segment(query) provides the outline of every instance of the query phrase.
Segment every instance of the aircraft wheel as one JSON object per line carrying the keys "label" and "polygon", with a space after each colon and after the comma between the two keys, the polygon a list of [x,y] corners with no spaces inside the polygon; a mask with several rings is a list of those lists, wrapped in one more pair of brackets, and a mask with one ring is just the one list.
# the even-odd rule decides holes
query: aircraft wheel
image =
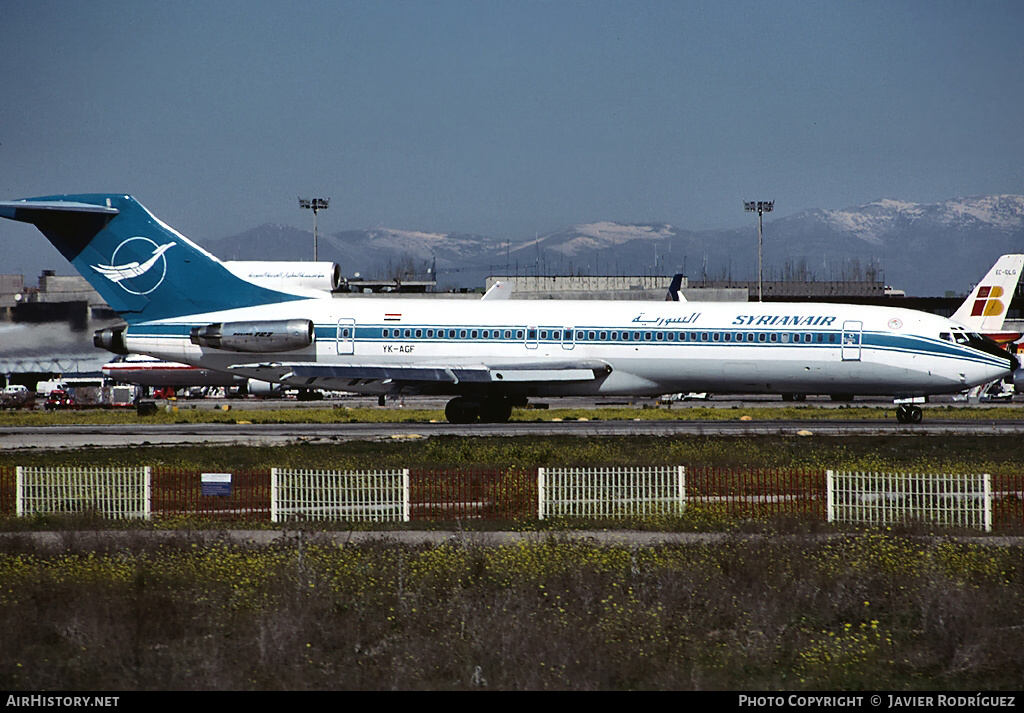
{"label": "aircraft wheel", "polygon": [[469,401],[463,397],[457,397],[448,402],[445,409],[445,414],[446,418],[450,423],[457,424],[467,424],[475,422],[478,418],[480,414],[479,405]]}
{"label": "aircraft wheel", "polygon": [[910,424],[916,424],[921,422],[923,418],[923,412],[920,407],[906,404],[898,406],[896,415],[899,423]]}
{"label": "aircraft wheel", "polygon": [[480,418],[482,422],[489,423],[504,423],[508,421],[510,417],[512,409],[512,403],[510,399],[501,397],[487,399],[480,408]]}

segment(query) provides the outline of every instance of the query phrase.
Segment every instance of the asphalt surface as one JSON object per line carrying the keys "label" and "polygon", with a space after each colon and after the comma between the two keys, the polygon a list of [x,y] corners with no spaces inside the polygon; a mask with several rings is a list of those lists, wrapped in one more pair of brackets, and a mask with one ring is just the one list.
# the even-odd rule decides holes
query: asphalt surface
{"label": "asphalt surface", "polygon": [[[387,440],[416,439],[450,435],[490,437],[567,435],[581,437],[618,436],[733,436],[758,435],[810,436],[877,435],[969,435],[1024,434],[1024,404],[1014,405],[1021,408],[1021,420],[930,419],[926,408],[923,423],[903,426],[895,420],[892,402],[860,400],[852,405],[885,409],[892,412],[887,418],[855,420],[837,419],[777,420],[764,419],[688,420],[648,420],[642,405],[653,406],[654,401],[634,402],[605,400],[565,399],[552,401],[552,407],[593,409],[592,420],[554,421],[542,410],[536,411],[537,421],[498,424],[400,423],[271,424],[232,423],[180,424],[152,424],[140,417],[138,423],[119,425],[88,425],[29,427],[14,426],[0,427],[0,450],[55,449],[165,445],[229,444],[271,446],[302,442],[325,443],[358,440]],[[205,399],[196,401],[158,402],[160,408],[215,410],[229,404],[233,409],[312,408],[343,408],[347,406],[377,406],[374,399],[298,403],[288,400],[229,402]],[[777,407],[785,405],[778,397],[734,399],[719,398],[673,405],[678,409],[690,405],[720,409]],[[600,420],[600,406],[633,405],[637,413],[635,420]],[[408,408],[443,408],[444,400],[407,400]],[[838,409],[846,404],[810,397],[805,405]],[[987,408],[948,400],[943,404],[968,409]],[[402,408],[401,402],[389,402],[388,409]]]}

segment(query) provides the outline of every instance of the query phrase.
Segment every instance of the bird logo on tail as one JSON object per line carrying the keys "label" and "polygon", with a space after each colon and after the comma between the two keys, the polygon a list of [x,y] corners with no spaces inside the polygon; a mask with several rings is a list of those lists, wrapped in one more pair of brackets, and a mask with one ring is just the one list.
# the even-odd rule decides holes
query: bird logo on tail
{"label": "bird logo on tail", "polygon": [[[166,273],[166,260],[163,254],[177,243],[173,241],[160,245],[148,238],[137,236],[123,241],[115,250],[108,265],[99,264],[90,266],[95,270],[130,293],[141,295],[148,294],[157,288],[162,282]],[[150,243],[153,247],[152,253],[143,263],[135,260],[116,265],[118,253],[127,245],[140,240]],[[152,276],[137,283],[137,278],[142,278],[152,271]],[[160,268],[157,272],[152,270],[160,262]],[[160,276],[154,277],[158,271]]]}

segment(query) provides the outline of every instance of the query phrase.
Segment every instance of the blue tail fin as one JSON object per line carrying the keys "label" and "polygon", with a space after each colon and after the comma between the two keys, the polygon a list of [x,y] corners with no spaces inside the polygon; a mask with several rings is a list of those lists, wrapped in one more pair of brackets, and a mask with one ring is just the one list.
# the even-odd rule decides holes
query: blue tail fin
{"label": "blue tail fin", "polygon": [[116,193],[44,197],[0,203],[0,217],[35,224],[123,319],[131,323],[297,299],[301,297],[260,287],[235,276],[216,258],[156,218],[131,196]]}

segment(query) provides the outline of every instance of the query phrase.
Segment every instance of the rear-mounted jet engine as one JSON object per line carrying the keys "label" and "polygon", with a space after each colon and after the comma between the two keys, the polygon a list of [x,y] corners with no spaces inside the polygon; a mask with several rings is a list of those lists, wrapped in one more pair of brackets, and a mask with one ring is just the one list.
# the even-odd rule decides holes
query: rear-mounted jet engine
{"label": "rear-mounted jet engine", "polygon": [[312,321],[307,319],[215,323],[200,327],[192,327],[190,334],[191,342],[201,347],[240,352],[265,353],[292,351],[310,346],[314,340],[314,326]]}

